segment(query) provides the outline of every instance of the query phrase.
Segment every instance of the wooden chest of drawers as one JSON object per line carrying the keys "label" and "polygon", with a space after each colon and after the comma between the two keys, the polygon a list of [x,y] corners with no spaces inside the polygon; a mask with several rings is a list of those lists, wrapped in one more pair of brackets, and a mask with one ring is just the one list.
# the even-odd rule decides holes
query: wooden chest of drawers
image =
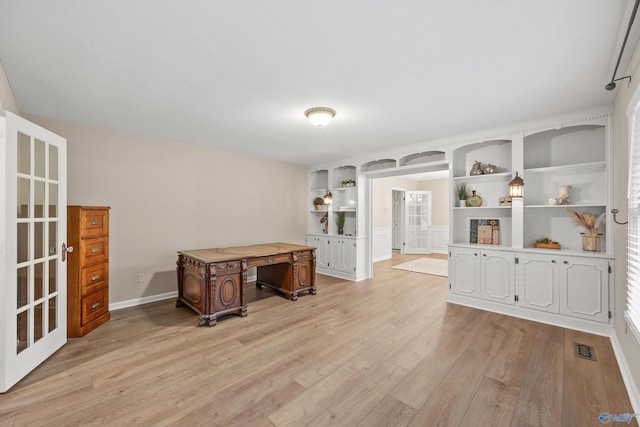
{"label": "wooden chest of drawers", "polygon": [[109,207],[75,206],[68,206],[67,244],[75,249],[68,254],[67,277],[67,337],[81,337],[110,319],[108,290],[109,278]]}

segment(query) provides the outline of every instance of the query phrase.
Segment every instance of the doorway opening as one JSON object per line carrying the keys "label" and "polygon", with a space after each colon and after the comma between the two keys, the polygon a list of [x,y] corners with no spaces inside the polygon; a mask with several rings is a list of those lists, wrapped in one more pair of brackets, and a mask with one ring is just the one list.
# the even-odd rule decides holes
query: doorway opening
{"label": "doorway opening", "polygon": [[442,258],[447,252],[447,246],[449,239],[449,212],[450,186],[448,164],[430,166],[412,173],[369,176],[369,190],[368,216],[370,223],[370,249],[368,277],[373,277],[373,263],[393,258],[393,263],[401,262],[406,259],[416,258],[415,254]]}

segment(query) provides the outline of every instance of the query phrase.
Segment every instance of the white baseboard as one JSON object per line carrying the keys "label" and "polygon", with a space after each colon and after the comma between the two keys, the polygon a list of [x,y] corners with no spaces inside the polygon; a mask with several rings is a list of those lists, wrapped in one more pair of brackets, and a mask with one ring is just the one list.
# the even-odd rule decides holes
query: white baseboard
{"label": "white baseboard", "polygon": [[373,258],[372,262],[375,263],[379,261],[387,260],[392,258],[392,255],[390,254],[388,255],[384,255],[374,258]]}
{"label": "white baseboard", "polygon": [[634,414],[640,414],[640,393],[631,374],[629,367],[615,332],[614,330],[610,337],[611,342],[621,373],[633,410]]}
{"label": "white baseboard", "polygon": [[109,304],[109,310],[111,311],[131,307],[173,298],[177,298],[179,292],[175,291],[166,293],[155,295],[134,299]]}

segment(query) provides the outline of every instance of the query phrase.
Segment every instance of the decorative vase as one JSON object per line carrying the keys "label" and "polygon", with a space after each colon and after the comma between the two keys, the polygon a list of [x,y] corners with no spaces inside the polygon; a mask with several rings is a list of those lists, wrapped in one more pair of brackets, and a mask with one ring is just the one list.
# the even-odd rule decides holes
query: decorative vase
{"label": "decorative vase", "polygon": [[322,209],[322,205],[315,205],[315,208],[317,211],[321,211]]}
{"label": "decorative vase", "polygon": [[483,173],[486,174],[494,174],[498,172],[498,167],[494,165],[490,164],[487,164],[483,169]]}
{"label": "decorative vase", "polygon": [[472,168],[470,171],[470,175],[473,176],[477,175],[481,175],[484,173],[483,171],[481,162],[476,161],[472,167]]}
{"label": "decorative vase", "polygon": [[566,205],[570,204],[569,202],[571,187],[573,186],[569,185],[560,185],[559,187],[558,196],[559,196],[557,200],[560,201],[556,204],[562,205]]}
{"label": "decorative vase", "polygon": [[457,199],[457,207],[466,207],[466,199]]}
{"label": "decorative vase", "polygon": [[476,190],[473,190],[471,196],[467,198],[466,202],[466,206],[471,207],[477,207],[481,206],[483,201],[481,196],[480,196],[476,194]]}
{"label": "decorative vase", "polygon": [[581,233],[582,237],[583,250],[588,251],[599,252],[601,249],[601,235],[593,235]]}
{"label": "decorative vase", "polygon": [[340,235],[344,234],[344,232],[343,228],[338,228],[338,234]]}

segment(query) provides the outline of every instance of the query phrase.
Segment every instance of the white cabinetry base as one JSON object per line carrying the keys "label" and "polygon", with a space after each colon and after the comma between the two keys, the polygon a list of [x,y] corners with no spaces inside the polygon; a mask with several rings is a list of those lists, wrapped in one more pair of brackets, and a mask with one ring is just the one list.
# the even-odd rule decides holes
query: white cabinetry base
{"label": "white cabinetry base", "polygon": [[569,317],[553,313],[548,313],[539,311],[523,309],[519,307],[502,304],[461,295],[457,295],[449,293],[447,298],[447,302],[485,310],[497,313],[547,324],[610,337],[613,332],[613,328],[611,324],[606,324]]}

